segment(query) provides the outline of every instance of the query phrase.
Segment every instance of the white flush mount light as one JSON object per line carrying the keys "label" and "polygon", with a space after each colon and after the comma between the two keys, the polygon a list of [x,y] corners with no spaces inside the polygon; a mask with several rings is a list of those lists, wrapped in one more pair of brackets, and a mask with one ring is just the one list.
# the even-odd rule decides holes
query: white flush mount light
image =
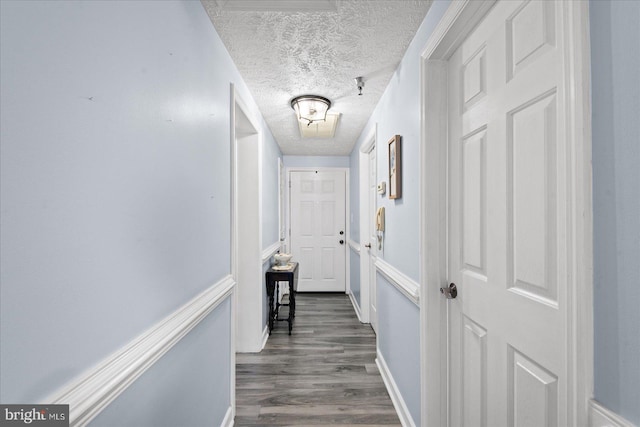
{"label": "white flush mount light", "polygon": [[309,126],[313,123],[326,120],[327,111],[331,106],[331,102],[329,99],[315,95],[302,95],[291,100],[291,107],[295,110],[298,121]]}

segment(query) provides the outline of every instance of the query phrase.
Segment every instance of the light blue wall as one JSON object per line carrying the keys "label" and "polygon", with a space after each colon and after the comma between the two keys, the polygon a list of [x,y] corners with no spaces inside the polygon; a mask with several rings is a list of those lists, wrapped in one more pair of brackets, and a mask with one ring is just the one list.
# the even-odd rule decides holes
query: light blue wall
{"label": "light blue wall", "polygon": [[[256,118],[259,111],[199,1],[70,2],[66,1],[1,1],[1,11],[1,205],[0,400],[4,403],[37,402],[90,368],[230,272],[230,85],[231,81]],[[165,378],[172,386],[151,390],[150,401],[164,403],[190,380],[177,374],[184,364],[196,363],[192,368],[213,374],[212,366],[220,355],[212,353],[206,362],[200,359],[201,346],[178,343],[171,364],[160,362],[148,376]],[[228,393],[228,385],[221,382],[202,392],[210,406],[194,406],[192,410],[218,413],[219,393]],[[206,320],[201,333],[215,335],[230,324],[228,312],[223,324]],[[215,375],[229,375],[229,366],[217,366]],[[229,343],[221,342],[215,350],[227,355]],[[164,404],[149,409],[164,413],[172,408]],[[222,420],[210,418],[211,426]]]}
{"label": "light blue wall", "polygon": [[284,155],[283,160],[285,167],[338,167],[345,168],[349,167],[349,156],[300,156]]}
{"label": "light blue wall", "polygon": [[419,307],[408,299],[382,276],[378,272],[377,277],[377,287],[378,341],[378,349],[382,354],[397,385],[416,425],[421,426],[420,381],[420,362]]}
{"label": "light blue wall", "polygon": [[640,72],[640,1],[590,1],[592,71],[593,158],[594,250],[595,398],[607,407],[635,424],[640,425],[640,307],[640,120],[640,86],[638,79]]}
{"label": "light blue wall", "polygon": [[[231,299],[227,298],[214,312],[192,330],[180,343],[166,354],[91,422],[91,427],[135,427],[146,426],[161,427],[190,426],[208,426],[219,425],[212,420],[222,420],[231,403],[229,394],[230,374],[228,367],[230,363],[230,352],[221,350],[230,348],[230,321]],[[158,408],[167,408],[164,412]]]}
{"label": "light blue wall", "polygon": [[[262,247],[265,249],[274,243],[279,242],[279,201],[278,194],[279,188],[278,159],[282,157],[279,146],[269,131],[263,137],[262,170]],[[266,124],[262,127],[266,128]]]}
{"label": "light blue wall", "polygon": [[350,239],[355,242],[360,242],[359,203],[360,205],[359,196],[359,150],[355,149],[349,157],[349,174],[350,190],[349,188],[350,206],[349,220],[350,228]]}
{"label": "light blue wall", "polygon": [[361,299],[360,272],[360,256],[357,252],[352,249],[349,249],[348,254],[350,266],[350,289],[358,306],[360,310],[362,307]]}
{"label": "light blue wall", "polygon": [[[420,97],[419,58],[426,41],[448,7],[450,1],[435,1],[429,11],[374,111],[358,140],[350,158],[350,165],[353,169],[357,164],[359,147],[363,144],[372,127],[378,124],[377,141],[377,181],[384,181],[388,183],[388,140],[397,134],[402,136],[402,199],[390,200],[387,195],[378,199],[378,207],[385,206],[386,223],[384,251],[381,255],[385,260],[415,280],[419,279],[419,235],[418,231],[419,217],[419,155],[420,133]],[[357,193],[358,182],[357,175],[351,182],[351,193]],[[353,225],[352,230],[359,227]]]}
{"label": "light blue wall", "polygon": [[[427,40],[449,5],[449,1],[435,1],[431,7],[375,110],[359,138],[349,159],[351,175],[350,187],[352,220],[351,224],[352,238],[359,240],[359,226],[358,207],[359,201],[358,152],[374,126],[378,123],[377,142],[377,181],[388,181],[388,168],[387,141],[396,134],[402,135],[402,177],[403,197],[395,201],[388,199],[387,195],[378,198],[378,206],[386,207],[386,224],[384,250],[379,256],[414,280],[419,280],[419,192],[420,97],[419,58]],[[420,425],[419,308],[378,274],[378,310],[379,326],[378,335],[379,349],[389,366],[390,371],[417,425]]]}

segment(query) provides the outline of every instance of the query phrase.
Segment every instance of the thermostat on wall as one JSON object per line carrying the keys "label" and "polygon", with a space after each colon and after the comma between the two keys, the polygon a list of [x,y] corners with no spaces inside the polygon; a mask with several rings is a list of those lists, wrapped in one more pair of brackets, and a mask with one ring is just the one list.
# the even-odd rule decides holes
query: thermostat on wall
{"label": "thermostat on wall", "polygon": [[380,195],[384,195],[386,191],[386,182],[382,181],[377,186],[377,191]]}

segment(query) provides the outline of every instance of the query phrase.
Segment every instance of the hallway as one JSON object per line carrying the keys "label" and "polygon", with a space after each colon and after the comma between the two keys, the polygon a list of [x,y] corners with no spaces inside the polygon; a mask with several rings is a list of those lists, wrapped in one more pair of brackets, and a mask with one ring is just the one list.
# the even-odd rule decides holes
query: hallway
{"label": "hallway", "polygon": [[287,322],[278,322],[263,351],[256,354],[238,354],[236,361],[236,426],[301,425],[401,425],[375,363],[376,342],[374,333],[369,325],[362,324],[358,321],[348,297],[343,294],[321,294],[299,293],[296,302],[296,318],[292,335],[287,335]]}
{"label": "hallway", "polygon": [[[23,405],[25,414],[42,405],[65,405],[70,426],[111,427],[364,425],[443,426],[449,425],[640,426],[640,138],[640,0],[416,0],[130,0],[126,1],[0,0],[0,425],[8,416],[2,405]],[[301,293],[292,337],[282,321],[265,341],[268,305],[265,277],[277,252],[287,252],[311,273],[299,277],[335,277],[340,294]],[[341,194],[333,200],[320,199],[306,174],[322,177],[327,171],[342,177],[322,182],[319,194]],[[298,245],[301,236],[314,236],[314,245]],[[299,108],[307,96],[320,108]],[[296,193],[315,194],[296,206]],[[301,283],[300,291],[317,292]]]}

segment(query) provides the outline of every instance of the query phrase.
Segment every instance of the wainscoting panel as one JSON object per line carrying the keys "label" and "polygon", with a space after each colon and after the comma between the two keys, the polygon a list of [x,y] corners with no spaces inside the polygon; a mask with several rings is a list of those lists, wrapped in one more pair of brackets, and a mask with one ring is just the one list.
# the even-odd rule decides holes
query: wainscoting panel
{"label": "wainscoting panel", "polygon": [[86,425],[131,385],[194,328],[204,320],[215,308],[232,294],[235,284],[231,276],[227,276],[155,325],[98,365],[56,393],[44,400],[48,404],[70,404],[70,426],[82,426]]}

